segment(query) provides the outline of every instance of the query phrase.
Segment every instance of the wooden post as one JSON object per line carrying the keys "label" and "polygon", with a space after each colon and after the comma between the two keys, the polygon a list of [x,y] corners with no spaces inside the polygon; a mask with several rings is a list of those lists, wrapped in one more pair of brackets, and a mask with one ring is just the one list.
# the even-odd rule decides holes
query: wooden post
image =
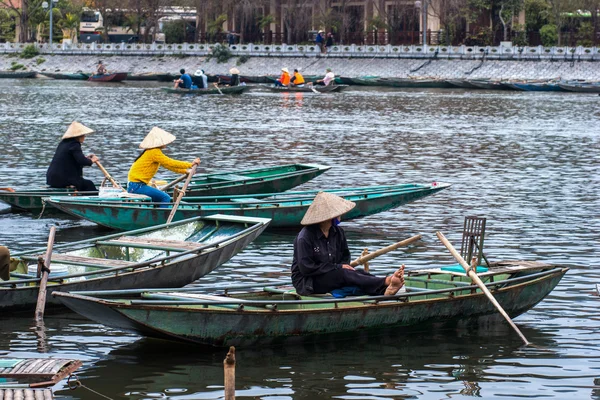
{"label": "wooden post", "polygon": [[351,262],[350,265],[353,267],[363,264],[371,260],[372,259],[401,247],[406,246],[416,241],[421,239],[421,235],[415,235],[415,236],[378,250],[363,257],[363,256],[360,257]]}
{"label": "wooden post", "polygon": [[166,223],[169,224],[172,220],[177,210],[179,204],[186,191],[189,184],[193,175],[194,175],[196,171],[197,165],[193,165],[188,174],[187,178],[181,191],[178,193],[177,198],[169,215]]}
{"label": "wooden post", "polygon": [[52,250],[54,242],[56,227],[52,226],[50,230],[48,241],[47,248],[44,261],[44,267],[42,271],[37,303],[36,308],[35,316],[36,320],[43,320],[46,298],[46,290],[47,282],[49,274],[49,270],[51,262]]}
{"label": "wooden post", "polygon": [[108,180],[112,183],[113,187],[118,187],[122,189],[122,190],[126,192],[126,189],[125,189],[115,181],[112,177],[106,170],[99,161],[94,162],[96,163],[98,167]]}
{"label": "wooden post", "polygon": [[521,338],[525,345],[529,345],[529,342],[514,323],[481,280],[476,273],[466,262],[463,258],[441,232],[437,231],[436,234],[440,240],[464,269],[465,269],[467,275],[478,285],[481,290],[500,313]]}
{"label": "wooden post", "polygon": [[[362,258],[368,255],[369,253],[368,248],[365,248],[361,254],[360,258]],[[369,271],[369,265],[368,261],[366,262],[364,262],[363,267],[364,267],[364,271],[368,273]]]}
{"label": "wooden post", "polygon": [[224,366],[224,400],[235,400],[235,347],[231,346],[223,362]]}

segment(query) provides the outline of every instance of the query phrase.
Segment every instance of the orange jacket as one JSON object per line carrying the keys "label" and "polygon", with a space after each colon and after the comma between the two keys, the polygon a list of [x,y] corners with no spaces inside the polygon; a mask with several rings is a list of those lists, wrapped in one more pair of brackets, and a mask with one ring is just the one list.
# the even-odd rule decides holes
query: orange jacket
{"label": "orange jacket", "polygon": [[286,86],[290,84],[290,77],[289,73],[283,72],[279,80],[280,81],[282,85]]}
{"label": "orange jacket", "polygon": [[305,83],[305,80],[301,74],[297,72],[295,72],[294,75],[295,79],[293,83],[296,85],[300,85]]}

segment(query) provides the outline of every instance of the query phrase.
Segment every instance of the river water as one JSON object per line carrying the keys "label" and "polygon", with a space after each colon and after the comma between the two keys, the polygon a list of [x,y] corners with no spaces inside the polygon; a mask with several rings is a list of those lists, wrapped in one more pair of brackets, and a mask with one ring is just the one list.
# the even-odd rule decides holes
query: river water
{"label": "river water", "polygon": [[[0,187],[44,185],[46,168],[62,133],[74,118],[98,131],[86,138],[83,151],[96,153],[111,174],[123,182],[142,138],[155,125],[177,135],[167,154],[182,159],[202,158],[201,169],[206,172],[293,163],[319,163],[333,166],[330,171],[300,188],[310,189],[411,182],[451,182],[451,188],[407,206],[356,221],[343,222],[354,257],[365,247],[375,249],[418,233],[425,237],[416,247],[379,258],[372,266],[375,273],[385,274],[404,262],[409,268],[452,259],[434,235],[439,230],[458,246],[465,215],[487,216],[486,253],[491,260],[522,259],[565,264],[572,268],[554,291],[538,306],[515,320],[525,335],[536,347],[522,347],[520,339],[506,325],[456,330],[389,332],[383,336],[282,348],[256,348],[237,351],[237,398],[270,399],[388,399],[507,398],[600,399],[600,298],[595,294],[600,256],[600,97],[588,94],[504,92],[453,90],[391,90],[351,88],[340,94],[284,94],[256,91],[239,96],[178,97],[160,92],[158,85],[129,83],[112,85],[48,80],[0,81]],[[30,316],[0,315],[0,356],[23,357],[47,356],[80,359],[85,363],[78,375],[82,384],[113,399],[216,399],[222,396],[224,349],[210,351],[185,344],[149,339],[99,325],[68,312],[46,315],[45,326],[36,329]],[[268,232],[225,265],[196,284],[208,287],[250,282],[264,282],[287,275],[291,261],[294,232]],[[50,225],[58,225],[57,241],[61,243],[108,233],[92,224],[54,215],[13,214],[0,207],[0,242],[15,250],[45,245]],[[57,397],[84,399],[101,398],[85,388],[69,391],[64,381],[55,387]],[[100,171],[88,169],[85,174],[100,182]]]}

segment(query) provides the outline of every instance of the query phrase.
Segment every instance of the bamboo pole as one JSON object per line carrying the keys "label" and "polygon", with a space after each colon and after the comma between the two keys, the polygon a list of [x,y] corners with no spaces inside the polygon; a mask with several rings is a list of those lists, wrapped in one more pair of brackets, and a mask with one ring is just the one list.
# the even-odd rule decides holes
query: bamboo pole
{"label": "bamboo pole", "polygon": [[387,253],[396,249],[400,247],[406,246],[416,241],[421,239],[421,235],[416,235],[412,237],[383,248],[376,251],[365,256],[361,256],[350,263],[351,266],[354,267],[365,263],[379,256]]}
{"label": "bamboo pole", "polygon": [[216,83],[213,83],[213,84],[220,94],[223,95],[223,93],[219,87],[218,88],[218,83],[214,82]]}
{"label": "bamboo pole", "polygon": [[224,400],[235,400],[235,347],[231,346],[223,362],[224,368]]}
{"label": "bamboo pole", "polygon": [[112,177],[106,170],[99,161],[96,161],[95,163],[109,181],[112,183],[113,187],[118,187],[122,189],[122,190],[126,192],[126,189],[124,188],[115,181]]}
{"label": "bamboo pole", "polygon": [[160,188],[160,190],[165,191],[172,188],[174,186],[187,178],[187,175],[183,175],[179,177],[166,185]]}
{"label": "bamboo pole", "polygon": [[525,345],[529,345],[530,343],[521,332],[519,329],[497,301],[475,272],[466,262],[463,258],[441,232],[437,231],[436,234],[440,240],[445,246],[464,269],[473,282],[475,282],[496,308],[509,324],[522,339]]}
{"label": "bamboo pole", "polygon": [[[365,248],[361,254],[360,258],[367,256],[369,253],[368,248]],[[369,271],[369,262],[367,261],[368,262],[364,262],[363,267],[364,267],[364,271],[368,273]]]}
{"label": "bamboo pole", "polygon": [[56,226],[52,226],[50,230],[45,258],[43,262],[43,266],[41,278],[39,289],[38,297],[35,314],[35,317],[37,321],[43,320],[44,313],[46,300],[46,290],[49,273],[49,270],[51,262],[52,252],[56,230]]}
{"label": "bamboo pole", "polygon": [[166,224],[172,223],[171,222],[176,212],[180,202],[182,198],[185,194],[185,192],[190,182],[192,177],[195,173],[197,168],[197,164],[194,164],[190,170],[190,171],[187,176],[187,178],[182,189],[178,194],[170,214],[169,215]]}

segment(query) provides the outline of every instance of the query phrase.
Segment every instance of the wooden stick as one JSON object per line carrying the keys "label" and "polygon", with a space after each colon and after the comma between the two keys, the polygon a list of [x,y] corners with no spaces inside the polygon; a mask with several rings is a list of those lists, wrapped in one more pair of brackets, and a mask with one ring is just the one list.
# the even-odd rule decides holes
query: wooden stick
{"label": "wooden stick", "polygon": [[43,262],[45,267],[42,272],[37,303],[36,307],[35,316],[36,320],[43,320],[46,298],[46,290],[49,273],[50,263],[51,265],[52,249],[54,244],[54,240],[56,231],[56,227],[52,226],[50,230],[45,258]]}
{"label": "wooden stick", "polygon": [[225,400],[235,400],[235,347],[231,346],[223,362],[224,368],[224,396]]}
{"label": "wooden stick", "polygon": [[174,186],[187,178],[187,174],[184,174],[179,177],[166,185],[160,188],[160,190],[165,191],[172,188]]}
{"label": "wooden stick", "polygon": [[4,187],[0,188],[0,190],[5,191],[7,191],[13,193],[16,191],[13,188],[9,187]]}
{"label": "wooden stick", "polygon": [[354,267],[365,263],[379,256],[394,250],[400,247],[406,246],[416,241],[421,239],[421,235],[417,235],[410,238],[396,243],[378,250],[365,256],[361,256],[350,263],[351,266]]}
{"label": "wooden stick", "polygon": [[465,270],[467,275],[475,282],[509,324],[522,339],[525,345],[529,345],[530,343],[521,332],[501,306],[483,283],[476,273],[466,262],[463,258],[441,232],[437,231],[436,234],[440,240]]}
{"label": "wooden stick", "polygon": [[213,83],[213,84],[220,94],[223,95],[223,93],[218,86],[218,85],[217,83]]}
{"label": "wooden stick", "polygon": [[195,173],[197,166],[198,165],[194,164],[187,175],[187,178],[182,189],[177,196],[177,198],[169,215],[166,224],[170,224],[176,212],[180,202],[182,198],[185,194],[185,192],[190,182],[192,177]]}
{"label": "wooden stick", "polygon": [[[369,253],[368,248],[365,248],[361,254],[360,258],[367,256]],[[369,265],[368,261],[366,262],[364,262],[363,267],[364,267],[364,271],[368,273],[369,271]]]}
{"label": "wooden stick", "polygon": [[96,163],[98,167],[109,181],[112,183],[113,187],[118,187],[122,189],[122,190],[126,192],[126,189],[125,189],[115,181],[112,177],[101,164],[99,161],[94,162]]}

